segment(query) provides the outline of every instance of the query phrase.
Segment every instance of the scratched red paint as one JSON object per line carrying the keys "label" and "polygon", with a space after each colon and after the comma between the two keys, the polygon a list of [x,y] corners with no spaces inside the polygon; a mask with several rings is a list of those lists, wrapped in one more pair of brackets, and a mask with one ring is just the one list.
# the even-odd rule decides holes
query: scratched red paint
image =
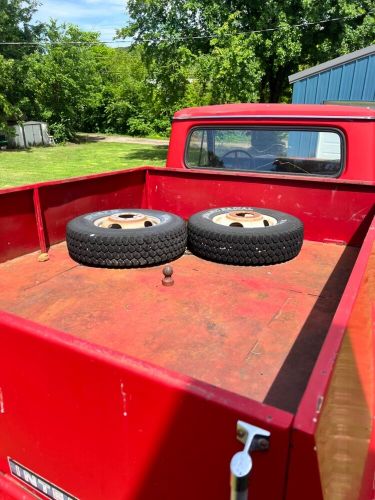
{"label": "scratched red paint", "polygon": [[[337,302],[337,294],[348,275],[356,255],[356,249],[347,249],[344,259],[344,246],[305,242],[302,252],[295,260],[279,265],[254,268],[219,265],[186,255],[173,263],[175,284],[171,289],[161,285],[162,267],[132,270],[95,269],[77,265],[68,256],[65,243],[51,249],[49,263],[39,263],[34,254],[0,265],[0,279],[6,286],[0,294],[0,308],[73,334],[85,339],[143,359],[257,400],[263,401],[289,352],[324,288],[325,306],[315,320],[322,331],[321,340]],[[333,281],[327,289],[326,282],[333,272]]]}

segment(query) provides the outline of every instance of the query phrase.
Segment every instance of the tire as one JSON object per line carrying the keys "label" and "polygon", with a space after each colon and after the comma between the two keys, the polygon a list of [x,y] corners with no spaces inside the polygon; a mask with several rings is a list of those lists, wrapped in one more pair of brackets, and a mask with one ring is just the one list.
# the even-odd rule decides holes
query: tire
{"label": "tire", "polygon": [[[200,257],[216,262],[239,265],[266,265],[279,263],[287,261],[297,256],[301,249],[303,241],[303,225],[301,221],[293,216],[279,211],[260,208],[246,207],[226,207],[202,211],[192,216],[188,223],[188,247],[191,252]],[[217,220],[217,215],[226,218],[229,214],[243,211],[257,212],[267,217],[274,218],[273,225],[258,227],[237,227],[239,223],[229,226],[214,222],[213,219]]]}
{"label": "tire", "polygon": [[[185,251],[187,239],[187,231],[185,222],[180,217],[166,212],[142,209],[117,209],[86,214],[72,220],[67,224],[66,233],[66,239],[69,253],[72,259],[80,263],[90,266],[112,268],[127,268],[157,265],[171,261],[182,255]],[[125,214],[134,214],[139,217],[141,213],[150,218],[155,218],[159,220],[158,224],[148,227],[142,227],[122,229],[118,224],[110,224],[117,227],[98,227],[98,220]]]}

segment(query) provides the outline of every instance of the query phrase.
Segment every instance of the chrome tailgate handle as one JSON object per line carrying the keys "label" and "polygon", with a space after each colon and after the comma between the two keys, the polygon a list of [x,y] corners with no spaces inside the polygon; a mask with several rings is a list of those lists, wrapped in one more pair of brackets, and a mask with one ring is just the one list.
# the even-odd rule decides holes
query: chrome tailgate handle
{"label": "chrome tailgate handle", "polygon": [[244,444],[244,449],[236,453],[232,458],[230,463],[231,477],[231,500],[247,500],[248,496],[248,486],[249,478],[253,463],[250,454],[251,452],[256,451],[267,450],[269,446],[269,440],[270,432],[242,421],[237,421],[237,439]]}

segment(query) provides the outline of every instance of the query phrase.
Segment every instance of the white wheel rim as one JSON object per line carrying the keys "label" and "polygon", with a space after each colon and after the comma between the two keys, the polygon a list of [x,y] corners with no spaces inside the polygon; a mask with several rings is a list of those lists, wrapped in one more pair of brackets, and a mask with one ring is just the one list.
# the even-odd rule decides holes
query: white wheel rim
{"label": "white wheel rim", "polygon": [[252,228],[265,227],[272,226],[277,224],[277,220],[270,216],[251,210],[241,209],[217,215],[211,220],[216,224],[233,227]]}
{"label": "white wheel rim", "polygon": [[156,217],[137,212],[118,212],[120,213],[115,213],[108,216],[102,217],[94,221],[94,225],[101,228],[108,229],[124,229],[124,230],[145,228],[154,226],[160,224],[160,219]]}

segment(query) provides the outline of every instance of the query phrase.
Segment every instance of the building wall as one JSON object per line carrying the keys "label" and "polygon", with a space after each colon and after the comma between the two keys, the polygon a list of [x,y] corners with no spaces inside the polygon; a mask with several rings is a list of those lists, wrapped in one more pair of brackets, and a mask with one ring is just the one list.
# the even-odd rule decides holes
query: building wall
{"label": "building wall", "polygon": [[349,101],[375,101],[375,53],[329,69],[302,79],[297,81],[293,85],[293,90],[292,103],[300,103],[319,104],[328,101],[344,100]]}

